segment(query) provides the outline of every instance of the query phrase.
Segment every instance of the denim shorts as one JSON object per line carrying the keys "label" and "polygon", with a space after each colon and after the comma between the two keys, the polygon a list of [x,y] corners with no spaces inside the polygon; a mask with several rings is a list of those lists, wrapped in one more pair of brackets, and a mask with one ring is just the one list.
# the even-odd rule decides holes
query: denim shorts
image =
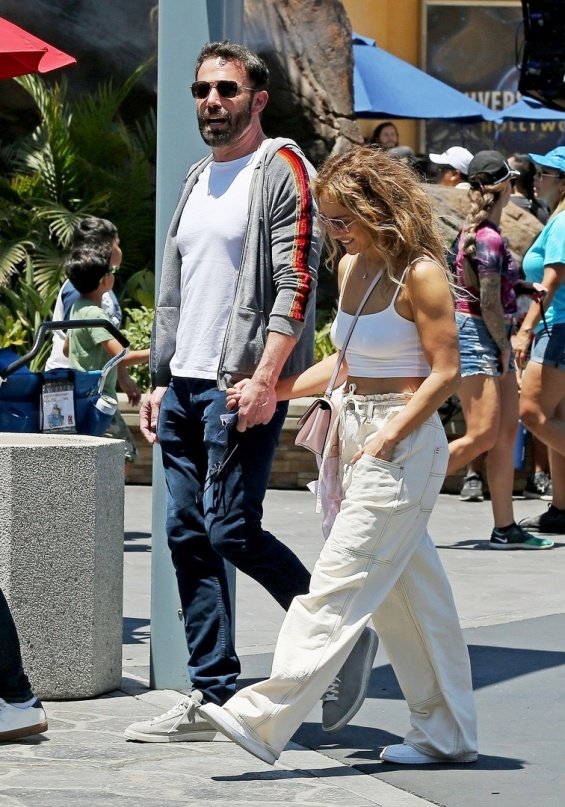
{"label": "denim shorts", "polygon": [[565,371],[565,323],[551,325],[549,332],[544,329],[541,333],[536,334],[531,353],[530,360],[539,364]]}
{"label": "denim shorts", "polygon": [[[461,361],[461,377],[477,375],[484,375],[496,377],[501,375],[499,351],[483,319],[462,314],[457,311],[456,320],[458,329]],[[515,370],[514,356],[512,352],[510,359],[509,370]],[[507,332],[510,334],[510,325]]]}

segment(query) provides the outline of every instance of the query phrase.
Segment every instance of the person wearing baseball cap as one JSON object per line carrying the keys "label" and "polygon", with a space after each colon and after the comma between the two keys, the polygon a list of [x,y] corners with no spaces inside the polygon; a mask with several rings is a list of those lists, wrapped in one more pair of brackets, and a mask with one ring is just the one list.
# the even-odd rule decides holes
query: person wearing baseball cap
{"label": "person wearing baseball cap", "polygon": [[517,309],[515,285],[520,279],[519,270],[500,231],[501,212],[511,197],[511,179],[516,174],[498,151],[479,151],[468,165],[469,195],[470,204],[459,241],[456,259],[456,281],[465,291],[456,302],[456,317],[459,335],[461,364],[461,383],[458,393],[466,426],[466,433],[449,444],[449,460],[447,475],[451,475],[487,451],[487,474],[494,520],[489,546],[493,549],[549,549],[554,545],[551,539],[534,536],[515,523],[512,499],[514,472],[513,450],[518,429],[519,394],[510,341],[512,322]]}
{"label": "person wearing baseball cap", "polygon": [[525,427],[547,445],[552,475],[553,499],[547,510],[539,515],[523,519],[519,524],[525,529],[537,532],[565,535],[565,262],[565,146],[560,146],[543,155],[529,154],[536,166],[535,188],[536,196],[547,203],[550,211],[549,220],[524,257],[523,270],[528,281],[541,284],[547,292],[540,303],[533,301],[515,338],[516,357],[522,367],[530,356],[523,374],[520,407],[520,416]]}
{"label": "person wearing baseball cap", "polygon": [[468,177],[469,183],[472,189],[481,189],[486,186],[497,186],[520,175],[519,172],[510,168],[509,164],[498,151],[490,150],[479,151],[470,162],[468,168]]}
{"label": "person wearing baseball cap", "polygon": [[469,164],[473,158],[473,154],[464,147],[456,146],[448,148],[444,153],[430,153],[429,158],[431,162],[438,166],[437,184],[445,186],[454,187],[462,189],[468,189],[467,177]]}

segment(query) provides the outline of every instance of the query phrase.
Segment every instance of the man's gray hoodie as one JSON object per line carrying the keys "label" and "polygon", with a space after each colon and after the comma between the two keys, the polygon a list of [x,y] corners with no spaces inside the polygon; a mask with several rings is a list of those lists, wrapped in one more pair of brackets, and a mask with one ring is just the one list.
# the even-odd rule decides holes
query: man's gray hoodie
{"label": "man's gray hoodie", "polygon": [[[262,356],[268,332],[272,331],[295,337],[298,341],[280,375],[285,377],[299,373],[312,364],[315,323],[315,292],[321,244],[308,177],[313,170],[294,141],[278,137],[267,144],[254,170],[249,193],[249,212],[234,300],[222,348],[218,373],[218,387],[224,389],[239,379],[253,375]],[[162,272],[151,347],[151,371],[154,386],[166,386],[170,380],[170,363],[175,351],[180,308],[181,256],[177,246],[177,230],[186,201],[201,172],[212,159],[210,155],[189,169],[165,242]]]}

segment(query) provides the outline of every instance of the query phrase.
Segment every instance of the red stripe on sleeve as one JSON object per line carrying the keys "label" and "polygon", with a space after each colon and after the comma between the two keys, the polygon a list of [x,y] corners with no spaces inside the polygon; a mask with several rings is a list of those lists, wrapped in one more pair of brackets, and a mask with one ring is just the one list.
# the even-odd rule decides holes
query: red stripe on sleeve
{"label": "red stripe on sleeve", "polygon": [[291,265],[297,276],[297,288],[288,315],[296,320],[303,321],[312,281],[308,266],[308,258],[310,251],[312,239],[312,219],[313,203],[308,172],[301,158],[291,148],[283,147],[278,151],[278,155],[285,159],[291,170],[296,190],[297,205],[297,212],[291,259]]}

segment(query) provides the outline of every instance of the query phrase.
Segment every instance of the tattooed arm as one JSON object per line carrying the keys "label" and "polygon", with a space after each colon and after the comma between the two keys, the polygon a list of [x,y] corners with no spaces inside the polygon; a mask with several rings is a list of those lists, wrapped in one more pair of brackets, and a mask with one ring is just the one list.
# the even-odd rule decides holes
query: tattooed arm
{"label": "tattooed arm", "polygon": [[490,334],[497,346],[501,356],[501,367],[503,374],[507,371],[510,354],[510,347],[501,299],[500,282],[500,275],[484,274],[479,277],[480,302],[483,318]]}

